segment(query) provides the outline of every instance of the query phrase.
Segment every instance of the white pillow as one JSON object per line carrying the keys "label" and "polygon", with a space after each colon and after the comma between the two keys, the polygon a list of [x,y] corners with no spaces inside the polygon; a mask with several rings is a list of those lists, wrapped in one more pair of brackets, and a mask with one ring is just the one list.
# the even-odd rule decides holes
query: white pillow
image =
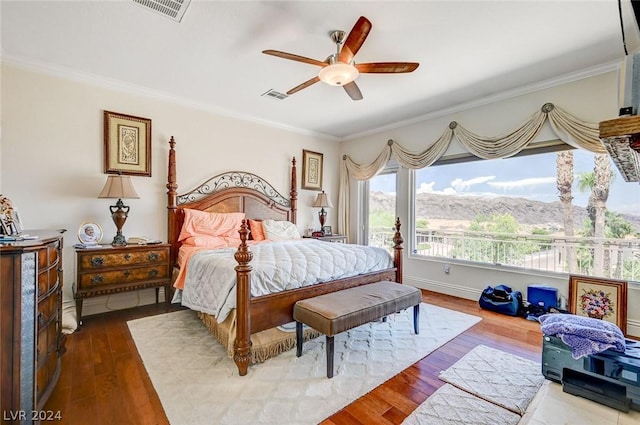
{"label": "white pillow", "polygon": [[277,241],[280,240],[297,239],[302,238],[295,224],[288,221],[264,220],[262,223],[266,239]]}

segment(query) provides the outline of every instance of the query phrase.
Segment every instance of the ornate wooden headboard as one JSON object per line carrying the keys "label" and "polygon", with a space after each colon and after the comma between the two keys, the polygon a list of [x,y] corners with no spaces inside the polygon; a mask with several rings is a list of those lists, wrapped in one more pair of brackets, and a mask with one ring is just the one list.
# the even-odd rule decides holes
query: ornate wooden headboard
{"label": "ornate wooden headboard", "polygon": [[297,207],[297,186],[296,161],[294,156],[291,165],[291,175],[290,198],[286,198],[277,191],[273,186],[257,175],[248,172],[234,171],[219,174],[209,179],[194,189],[182,195],[177,195],[177,189],[175,149],[175,141],[172,136],[169,142],[170,146],[168,168],[168,242],[172,245],[171,252],[171,265],[175,266],[179,247],[181,243],[177,240],[184,220],[184,208],[213,212],[244,212],[247,219],[266,220],[264,219],[286,220],[296,223]]}

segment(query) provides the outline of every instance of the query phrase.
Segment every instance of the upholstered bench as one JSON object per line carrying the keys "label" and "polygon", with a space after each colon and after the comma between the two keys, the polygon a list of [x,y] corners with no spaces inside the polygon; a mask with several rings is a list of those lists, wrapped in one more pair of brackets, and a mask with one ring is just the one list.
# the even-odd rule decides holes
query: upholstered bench
{"label": "upholstered bench", "polygon": [[299,301],[294,306],[293,317],[296,322],[297,357],[301,357],[303,341],[303,323],[322,333],[326,336],[327,378],[333,377],[334,349],[334,336],[340,333],[372,321],[379,319],[413,306],[414,333],[419,334],[419,306],[422,299],[421,291],[417,288],[389,281],[383,281],[375,283],[359,286]]}

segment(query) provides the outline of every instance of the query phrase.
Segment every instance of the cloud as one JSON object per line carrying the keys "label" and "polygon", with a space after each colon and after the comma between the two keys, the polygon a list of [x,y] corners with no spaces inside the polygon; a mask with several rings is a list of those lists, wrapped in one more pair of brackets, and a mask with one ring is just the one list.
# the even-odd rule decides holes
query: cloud
{"label": "cloud", "polygon": [[452,188],[458,192],[462,192],[468,190],[471,186],[488,182],[496,178],[496,176],[481,176],[465,180],[461,180],[463,179],[458,178],[454,180],[450,183]]}
{"label": "cloud", "polygon": [[434,189],[435,182],[426,183],[424,182],[420,184],[419,188],[417,188],[416,193],[420,194],[421,193],[437,193]]}
{"label": "cloud", "polygon": [[492,182],[486,183],[495,188],[505,190],[513,190],[529,186],[533,186],[547,184],[556,184],[556,177],[554,176],[552,177],[546,177],[528,178],[524,179],[507,181],[499,182]]}

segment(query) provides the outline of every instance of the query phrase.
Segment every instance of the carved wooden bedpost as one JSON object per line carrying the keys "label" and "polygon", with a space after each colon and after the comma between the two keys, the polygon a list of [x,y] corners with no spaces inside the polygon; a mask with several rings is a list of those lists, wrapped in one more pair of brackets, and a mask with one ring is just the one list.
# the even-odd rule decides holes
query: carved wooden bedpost
{"label": "carved wooden bedpost", "polygon": [[236,310],[237,325],[236,338],[234,344],[234,360],[238,368],[240,377],[246,375],[251,359],[251,346],[250,301],[251,295],[250,291],[251,273],[252,268],[249,264],[253,255],[246,245],[248,230],[247,220],[243,219],[239,232],[241,242],[233,257],[239,263],[235,268],[237,277],[236,298]]}
{"label": "carved wooden bedpost", "polygon": [[393,238],[394,246],[394,259],[395,265],[397,269],[396,274],[396,280],[398,283],[402,283],[403,270],[402,269],[402,263],[403,239],[400,230],[401,225],[399,216],[398,218],[397,216],[395,224],[395,233]]}
{"label": "carved wooden bedpost", "polygon": [[290,201],[291,205],[291,222],[297,225],[297,179],[296,162],[295,155],[292,160],[291,181]]}
{"label": "carved wooden bedpost", "polygon": [[176,219],[171,216],[177,214],[177,187],[178,189],[176,174],[175,143],[176,143],[172,135],[169,142],[170,146],[168,164],[168,181],[166,186],[168,190],[167,192],[168,200],[168,232],[167,237],[171,244],[170,261],[170,269],[171,271],[177,262],[177,253],[174,246],[174,241],[176,241],[180,230],[176,228]]}

